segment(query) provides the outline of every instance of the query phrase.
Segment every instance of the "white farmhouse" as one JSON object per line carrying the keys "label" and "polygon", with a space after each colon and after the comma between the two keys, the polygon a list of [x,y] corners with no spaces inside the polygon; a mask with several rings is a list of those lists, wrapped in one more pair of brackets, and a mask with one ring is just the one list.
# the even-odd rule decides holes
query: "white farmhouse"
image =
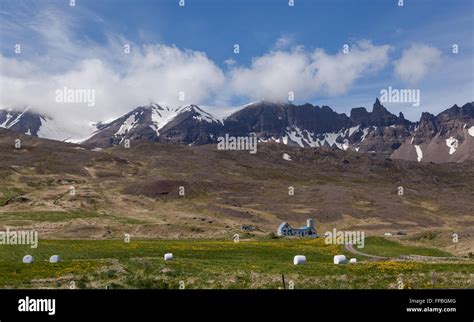
{"label": "white farmhouse", "polygon": [[310,237],[317,237],[316,228],[315,230],[314,220],[310,217],[307,221],[307,225],[299,228],[294,228],[292,227],[286,222],[281,223],[277,230],[277,235],[280,236],[289,236]]}

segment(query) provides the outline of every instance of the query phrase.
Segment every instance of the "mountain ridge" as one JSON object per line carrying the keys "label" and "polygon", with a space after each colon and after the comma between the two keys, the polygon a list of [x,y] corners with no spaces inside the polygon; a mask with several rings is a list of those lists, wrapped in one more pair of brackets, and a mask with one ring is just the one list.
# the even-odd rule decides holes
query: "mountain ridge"
{"label": "mountain ridge", "polygon": [[[474,158],[474,145],[472,132],[474,132],[474,104],[470,102],[461,106],[455,105],[435,115],[423,111],[419,121],[411,122],[400,112],[398,116],[386,109],[377,98],[370,113],[364,106],[351,109],[349,116],[344,113],[338,113],[328,106],[320,106],[307,103],[301,105],[279,102],[259,101],[244,105],[239,109],[223,117],[217,117],[199,105],[189,104],[174,108],[154,103],[138,107],[125,114],[106,123],[98,122],[95,126],[95,131],[80,143],[88,148],[107,147],[123,144],[127,138],[131,141],[139,139],[168,143],[192,145],[213,144],[217,142],[217,138],[226,134],[233,136],[247,136],[254,132],[260,142],[274,142],[306,148],[329,147],[368,153],[380,153],[390,157],[416,161],[443,162],[459,162]],[[26,109],[22,114],[12,115],[0,110],[0,126],[35,136],[46,137],[38,135],[46,122],[53,126],[54,119],[30,112]],[[15,124],[10,120],[15,116]],[[54,128],[48,131],[54,133]]]}

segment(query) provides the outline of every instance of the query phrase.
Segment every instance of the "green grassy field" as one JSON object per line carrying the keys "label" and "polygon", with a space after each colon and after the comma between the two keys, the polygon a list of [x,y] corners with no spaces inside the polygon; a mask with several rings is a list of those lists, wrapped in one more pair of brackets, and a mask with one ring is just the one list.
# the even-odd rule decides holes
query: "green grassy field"
{"label": "green grassy field", "polygon": [[[401,255],[409,255],[414,254],[423,256],[446,257],[451,257],[453,254],[434,248],[409,246],[400,244],[399,242],[380,237],[370,237],[368,242],[362,251],[369,254],[376,254],[380,256],[391,257],[397,257]],[[357,245],[353,247],[357,250]]]}
{"label": "green grassy field", "polygon": [[[351,255],[340,246],[324,244],[324,238],[309,240],[263,239],[237,242],[217,240],[132,240],[129,244],[121,240],[40,240],[38,249],[33,249],[28,246],[0,245],[0,288],[70,288],[72,281],[77,288],[177,288],[181,285],[187,289],[206,288],[282,288],[281,275],[285,275],[286,287],[293,285],[295,289],[312,288],[352,289],[357,288],[397,288],[401,285],[407,288],[473,288],[474,262],[432,263],[393,261],[381,262],[365,261],[364,257]],[[403,246],[397,242],[382,238],[368,237],[363,251],[375,255],[389,255],[412,254],[438,256],[450,255],[434,249]],[[342,253],[357,258],[360,263],[348,265],[333,265],[333,255]],[[306,265],[296,266],[292,263],[294,255],[305,255],[308,261]],[[31,264],[24,264],[20,261],[25,254],[32,254],[36,261]],[[54,254],[59,254],[63,261],[57,264],[50,264],[47,259]],[[163,259],[163,253],[173,252],[175,259],[166,263]]]}

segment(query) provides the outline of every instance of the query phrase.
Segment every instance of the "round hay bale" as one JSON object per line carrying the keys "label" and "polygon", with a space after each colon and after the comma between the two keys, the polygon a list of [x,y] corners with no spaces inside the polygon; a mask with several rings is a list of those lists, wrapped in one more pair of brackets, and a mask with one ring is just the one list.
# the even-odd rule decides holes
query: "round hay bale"
{"label": "round hay bale", "polygon": [[23,263],[28,264],[33,263],[34,259],[35,258],[31,255],[25,255],[22,260]]}
{"label": "round hay bale", "polygon": [[335,255],[334,258],[334,264],[346,264],[347,260],[345,256],[346,255]]}
{"label": "round hay bale", "polygon": [[60,260],[60,256],[58,255],[52,255],[49,260],[50,263],[58,263]]}
{"label": "round hay bale", "polygon": [[166,253],[164,256],[164,260],[167,261],[169,261],[173,259],[173,254],[171,253]]}
{"label": "round hay bale", "polygon": [[354,264],[357,263],[357,259],[355,258],[351,258],[349,262],[350,264]]}
{"label": "round hay bale", "polygon": [[295,257],[294,255],[294,259],[293,261],[294,265],[302,265],[306,263],[306,257],[303,255],[296,255]]}

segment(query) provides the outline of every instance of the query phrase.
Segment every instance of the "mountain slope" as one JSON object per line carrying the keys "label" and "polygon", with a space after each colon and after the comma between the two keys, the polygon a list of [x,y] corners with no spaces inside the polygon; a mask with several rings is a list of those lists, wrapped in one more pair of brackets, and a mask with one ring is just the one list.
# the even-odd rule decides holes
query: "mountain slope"
{"label": "mountain slope", "polygon": [[215,142],[215,138],[218,134],[223,124],[220,120],[196,105],[189,105],[178,108],[176,111],[176,116],[167,124],[163,127],[161,140],[162,142],[183,143],[193,145],[207,144]]}
{"label": "mountain slope", "polygon": [[0,128],[10,129],[18,133],[44,138],[61,141],[75,142],[80,141],[91,134],[94,129],[94,125],[89,125],[85,124],[78,133],[77,128],[74,130],[55,119],[48,116],[37,113],[28,108],[21,110],[8,109],[6,110],[0,110]]}
{"label": "mountain slope", "polygon": [[22,111],[8,110],[0,110],[0,127],[3,128],[10,129],[17,132],[29,135],[38,136],[38,132],[42,125],[42,121],[46,122],[43,117],[35,113],[30,112],[28,107]]}
{"label": "mountain slope", "polygon": [[[258,138],[259,142],[275,142],[297,147],[332,147],[364,153],[376,153],[397,159],[426,162],[462,162],[473,158],[472,141],[469,131],[474,124],[474,119],[471,102],[461,107],[454,106],[436,116],[424,112],[419,122],[411,122],[405,119],[402,113],[397,116],[391,113],[376,99],[371,112],[362,107],[352,109],[350,115],[340,114],[326,106],[320,107],[309,104],[299,105],[261,101],[249,104],[222,120],[217,118],[195,105],[184,106],[175,110],[167,109],[165,120],[160,127],[151,125],[149,117],[135,119],[135,113],[142,113],[143,108],[139,108],[110,124],[84,144],[91,146],[109,146],[120,144],[124,137],[132,139],[143,139],[162,142],[193,145],[216,143],[218,137],[227,135],[234,136],[248,136],[253,132]],[[155,105],[146,110],[164,109]],[[156,134],[148,128],[156,129]]]}
{"label": "mountain slope", "polygon": [[96,133],[90,138],[83,142],[84,146],[104,147],[122,144],[125,139],[133,140],[142,139],[153,141],[190,144],[204,144],[213,142],[212,133],[217,133],[217,128],[222,125],[221,121],[211,115],[195,105],[184,106],[174,109],[156,104],[152,104],[148,106],[138,107],[125,115],[105,124],[98,124]]}
{"label": "mountain slope", "polygon": [[462,162],[468,160],[474,160],[474,103],[468,103],[460,107],[456,105],[442,112],[435,116],[428,113],[423,113],[420,120],[411,133],[411,138],[405,140],[400,147],[392,154],[392,158],[417,161],[441,163],[446,162]]}
{"label": "mountain slope", "polygon": [[[472,234],[473,201],[473,161],[455,164],[426,164],[388,159],[380,155],[366,154],[324,147],[315,149],[306,149],[274,143],[260,143],[257,154],[250,154],[245,151],[217,151],[213,145],[200,145],[192,146],[137,140],[127,149],[117,146],[98,151],[72,144],[28,136],[0,128],[0,210],[3,226],[14,226],[21,217],[22,227],[34,229],[46,238],[119,238],[127,233],[139,238],[161,237],[166,238],[229,238],[239,231],[242,225],[253,225],[259,235],[274,232],[281,222],[302,223],[309,217],[313,217],[321,231],[336,229],[356,229],[374,233],[403,231],[416,232],[426,229]],[[21,149],[14,149],[15,138],[23,140]],[[405,188],[404,197],[397,194],[398,185]],[[75,188],[76,195],[69,194],[71,185]],[[289,186],[295,189],[294,195],[289,194]],[[184,187],[185,195],[180,195],[180,187]]]}
{"label": "mountain slope", "polygon": [[[254,132],[261,142],[273,141],[289,145],[304,147],[320,147],[325,146],[346,149],[368,151],[375,150],[389,154],[401,144],[400,138],[409,135],[407,131],[411,123],[404,119],[402,114],[398,117],[388,112],[377,99],[372,112],[368,112],[363,108],[359,108],[349,117],[344,114],[337,113],[327,106],[320,107],[307,104],[299,106],[287,103],[276,103],[261,101],[248,105],[221,120],[195,105],[184,106],[174,110],[156,105],[145,107],[140,107],[108,124],[98,126],[99,130],[96,134],[83,143],[88,146],[110,146],[122,143],[124,138],[133,139],[145,139],[155,141],[188,144],[203,144],[216,143],[219,136],[247,136]],[[154,125],[151,117],[152,113],[162,113],[163,109],[166,113],[166,117],[160,116],[160,126]],[[385,132],[383,139],[373,133],[379,127],[389,127],[395,128]]]}

